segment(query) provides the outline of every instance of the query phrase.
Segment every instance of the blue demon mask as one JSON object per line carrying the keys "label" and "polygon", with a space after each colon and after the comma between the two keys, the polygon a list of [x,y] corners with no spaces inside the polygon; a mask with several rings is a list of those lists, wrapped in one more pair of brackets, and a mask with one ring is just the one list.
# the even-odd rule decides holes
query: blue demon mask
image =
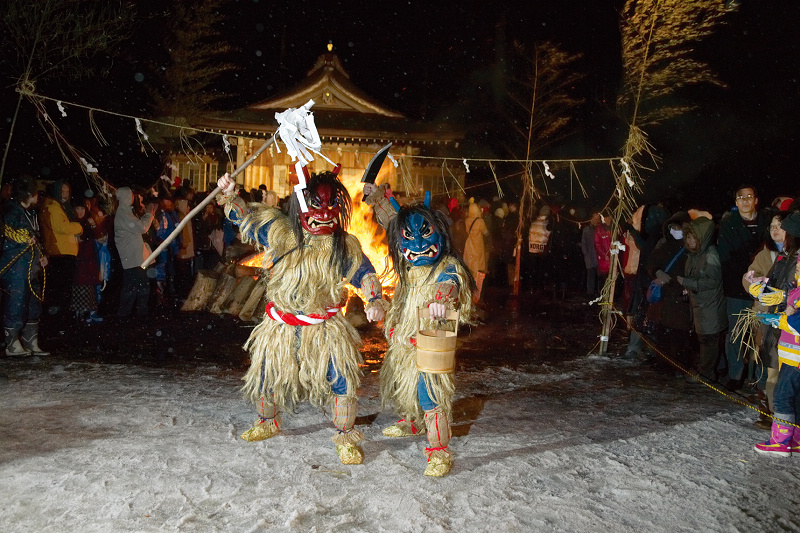
{"label": "blue demon mask", "polygon": [[431,224],[427,220],[417,213],[412,213],[407,219],[405,227],[402,228],[402,251],[403,255],[408,262],[415,266],[431,265],[436,262],[441,253],[441,236]]}

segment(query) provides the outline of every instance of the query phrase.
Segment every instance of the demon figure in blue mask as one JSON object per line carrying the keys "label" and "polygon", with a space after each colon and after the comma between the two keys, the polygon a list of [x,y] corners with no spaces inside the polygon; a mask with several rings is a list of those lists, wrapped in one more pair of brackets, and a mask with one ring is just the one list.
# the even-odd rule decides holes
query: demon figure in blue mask
{"label": "demon figure in blue mask", "polygon": [[384,330],[389,344],[380,373],[380,388],[383,403],[392,405],[401,417],[399,421],[383,430],[384,436],[404,437],[426,432],[430,446],[424,450],[428,461],[425,475],[438,477],[449,474],[454,459],[449,448],[452,399],[455,388],[452,371],[431,372],[418,369],[416,346],[418,309],[427,309],[429,314],[419,326],[423,329],[436,329],[435,322],[444,318],[448,310],[459,310],[461,322],[469,322],[472,314],[472,294],[475,284],[469,271],[453,249],[451,236],[446,218],[441,212],[430,209],[429,202],[401,208],[394,199],[387,184],[377,186],[367,183],[364,188],[365,202],[373,207],[380,223],[386,228],[391,257],[398,280],[391,307],[386,316]]}
{"label": "demon figure in blue mask", "polygon": [[401,250],[405,260],[415,266],[425,266],[435,264],[440,257],[442,247],[441,234],[431,222],[418,212],[411,212],[406,218],[405,223],[401,229]]}

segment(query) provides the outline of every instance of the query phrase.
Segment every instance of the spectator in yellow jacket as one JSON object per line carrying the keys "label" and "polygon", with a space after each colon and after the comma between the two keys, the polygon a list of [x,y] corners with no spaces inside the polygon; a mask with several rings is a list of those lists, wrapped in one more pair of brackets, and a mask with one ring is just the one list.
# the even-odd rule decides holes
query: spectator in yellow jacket
{"label": "spectator in yellow jacket", "polygon": [[72,211],[70,186],[62,180],[58,180],[53,183],[52,195],[44,200],[40,215],[45,252],[49,257],[49,265],[46,272],[47,290],[45,295],[48,313],[52,315],[63,314],[67,312],[71,296],[71,291],[79,245],[79,237],[83,231],[80,223],[72,221],[69,215]]}

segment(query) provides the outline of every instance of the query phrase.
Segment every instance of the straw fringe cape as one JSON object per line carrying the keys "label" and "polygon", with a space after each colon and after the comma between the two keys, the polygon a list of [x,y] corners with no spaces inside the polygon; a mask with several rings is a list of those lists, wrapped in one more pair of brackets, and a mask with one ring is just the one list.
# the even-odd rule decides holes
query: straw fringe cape
{"label": "straw fringe cape", "polygon": [[[340,312],[320,324],[303,326],[290,326],[265,317],[254,329],[244,346],[251,356],[250,368],[244,377],[243,393],[253,403],[263,395],[271,399],[281,411],[299,402],[309,400],[314,406],[325,407],[330,403],[332,396],[331,384],[327,377],[330,361],[347,382],[346,397],[353,399],[360,384],[361,338]],[[347,292],[345,286],[360,266],[363,255],[358,240],[350,234],[346,234],[347,264],[331,268],[333,236],[315,236],[304,232],[304,246],[298,249],[289,219],[279,210],[272,207],[251,207],[251,212],[245,216],[240,226],[244,238],[267,250],[265,264],[280,257],[266,276],[266,293],[277,309],[294,314],[324,314],[327,309],[344,303]],[[259,242],[259,230],[269,224],[266,242]]]}
{"label": "straw fringe cape", "polygon": [[[380,389],[383,405],[391,404],[401,416],[421,427],[424,423],[424,414],[419,404],[417,389],[420,373],[416,365],[416,348],[410,341],[417,335],[417,309],[436,301],[435,297],[440,284],[436,279],[449,267],[454,268],[459,284],[458,300],[461,322],[469,322],[472,314],[472,296],[467,274],[461,264],[451,256],[446,256],[437,266],[410,266],[405,284],[398,282],[391,307],[385,319],[385,333],[388,340],[388,348],[380,372]],[[455,385],[453,374],[437,374],[423,373],[430,397],[450,416]],[[426,329],[431,327],[432,321],[423,318],[419,328]],[[406,268],[405,261],[401,268]]]}

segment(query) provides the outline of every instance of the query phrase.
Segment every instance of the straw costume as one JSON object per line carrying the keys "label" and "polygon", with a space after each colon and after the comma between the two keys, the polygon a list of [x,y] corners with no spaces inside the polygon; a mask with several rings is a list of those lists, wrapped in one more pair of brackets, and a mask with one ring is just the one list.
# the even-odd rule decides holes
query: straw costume
{"label": "straw costume", "polygon": [[[424,450],[429,463],[424,474],[439,477],[448,474],[452,467],[453,459],[448,444],[451,436],[450,423],[455,381],[452,373],[431,373],[418,370],[416,350],[417,312],[418,308],[428,308],[434,313],[432,303],[442,309],[459,310],[461,322],[469,322],[473,311],[472,298],[475,282],[463,262],[454,252],[448,226],[442,215],[430,209],[428,203],[397,209],[392,207],[393,198],[387,184],[383,184],[373,191],[365,186],[366,203],[372,205],[380,224],[387,228],[390,252],[398,279],[391,307],[385,319],[385,333],[389,344],[380,373],[380,388],[383,405],[390,404],[402,418],[397,423],[384,429],[382,434],[392,437],[403,437],[427,432],[429,446]],[[434,329],[433,320],[422,318],[419,328]]]}
{"label": "straw costume", "polygon": [[357,239],[344,231],[350,215],[350,197],[334,173],[326,172],[311,176],[303,195],[308,208],[303,212],[295,195],[291,197],[288,216],[276,208],[258,204],[247,206],[231,189],[223,195],[226,216],[240,227],[243,238],[265,249],[266,293],[270,298],[263,321],[254,329],[245,345],[251,356],[251,365],[244,379],[244,395],[256,405],[259,418],[240,438],[249,441],[265,440],[281,430],[280,412],[305,400],[322,408],[331,406],[334,424],[339,431],[333,438],[341,461],[345,464],[362,464],[363,452],[358,444],[364,436],[354,428],[357,409],[356,391],[360,383],[360,336],[339,311],[347,295],[345,286],[348,282],[362,290],[368,302],[366,309],[368,319],[379,320],[384,312],[381,288],[373,267],[362,251]]}

